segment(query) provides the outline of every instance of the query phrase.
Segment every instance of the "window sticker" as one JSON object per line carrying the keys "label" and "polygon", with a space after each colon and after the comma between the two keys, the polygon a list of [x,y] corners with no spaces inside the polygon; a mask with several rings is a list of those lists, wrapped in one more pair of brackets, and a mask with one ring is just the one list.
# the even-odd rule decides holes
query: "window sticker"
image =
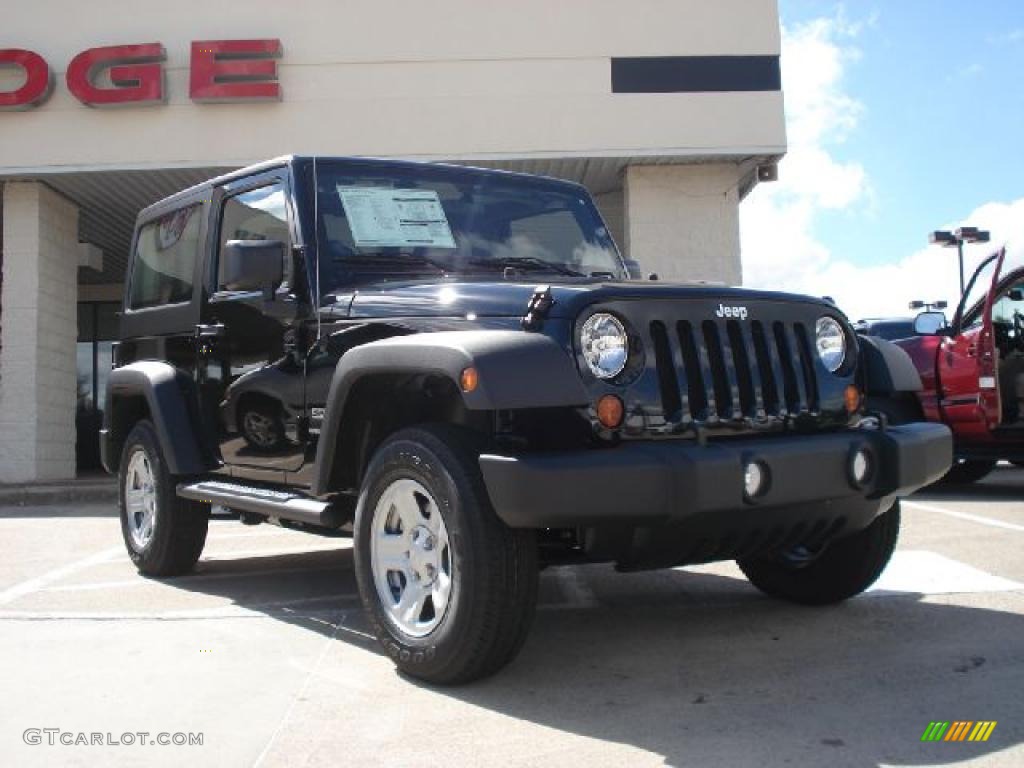
{"label": "window sticker", "polygon": [[338,185],[337,190],[342,202],[355,245],[361,247],[425,247],[455,249],[456,245],[447,218],[436,191],[427,189],[396,189],[373,187],[346,187]]}

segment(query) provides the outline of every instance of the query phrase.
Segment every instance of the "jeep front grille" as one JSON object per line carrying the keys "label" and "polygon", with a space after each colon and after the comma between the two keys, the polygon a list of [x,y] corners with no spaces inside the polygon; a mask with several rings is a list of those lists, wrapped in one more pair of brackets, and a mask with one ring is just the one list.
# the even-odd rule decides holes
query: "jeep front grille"
{"label": "jeep front grille", "polygon": [[697,324],[686,319],[676,321],[654,320],[649,325],[650,343],[654,353],[662,405],[666,421],[696,420],[701,421],[756,419],[818,411],[819,397],[810,333],[804,323],[727,320],[705,320]]}

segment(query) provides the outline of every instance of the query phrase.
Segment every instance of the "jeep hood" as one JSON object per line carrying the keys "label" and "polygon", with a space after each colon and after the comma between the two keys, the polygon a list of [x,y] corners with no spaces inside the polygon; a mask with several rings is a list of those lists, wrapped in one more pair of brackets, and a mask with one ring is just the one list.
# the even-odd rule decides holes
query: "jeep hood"
{"label": "jeep hood", "polygon": [[765,301],[809,303],[835,309],[832,305],[818,298],[792,294],[701,284],[630,281],[617,282],[587,279],[552,281],[552,276],[544,275],[530,281],[448,279],[444,280],[390,281],[362,285],[356,290],[336,295],[332,315],[346,314],[353,318],[410,317],[520,317],[526,313],[529,300],[538,286],[548,285],[554,302],[547,316],[553,318],[573,318],[588,304],[616,300],[717,300],[736,305]]}

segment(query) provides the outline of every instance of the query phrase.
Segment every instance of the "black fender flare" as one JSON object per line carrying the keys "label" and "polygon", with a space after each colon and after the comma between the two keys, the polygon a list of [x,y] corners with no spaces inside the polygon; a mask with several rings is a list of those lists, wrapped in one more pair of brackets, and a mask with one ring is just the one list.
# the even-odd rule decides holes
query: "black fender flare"
{"label": "black fender flare", "polygon": [[[555,340],[542,334],[500,330],[434,332],[392,337],[358,346],[345,353],[335,369],[328,395],[325,415],[318,444],[312,490],[318,496],[328,492],[338,435],[349,395],[357,382],[366,375],[394,373],[427,373],[447,377],[457,386],[468,410],[489,410],[585,406],[589,398],[573,360]],[[478,385],[472,392],[463,392],[459,384],[462,372],[471,366],[478,372]]]}
{"label": "black fender flare", "polygon": [[152,361],[140,361],[116,368],[110,372],[106,391],[101,446],[104,467],[111,473],[117,473],[124,441],[133,424],[126,423],[128,416],[119,404],[130,398],[140,398],[145,401],[151,421],[157,433],[161,448],[169,470],[173,475],[190,475],[199,474],[209,469],[213,463],[202,447],[198,426],[195,419],[196,409],[189,404],[190,397],[194,400],[194,382],[190,376],[166,362]]}
{"label": "black fender flare", "polygon": [[858,335],[860,354],[860,367],[865,394],[875,396],[886,396],[901,393],[916,393],[923,389],[919,373],[910,357],[903,349],[889,341],[876,337]]}

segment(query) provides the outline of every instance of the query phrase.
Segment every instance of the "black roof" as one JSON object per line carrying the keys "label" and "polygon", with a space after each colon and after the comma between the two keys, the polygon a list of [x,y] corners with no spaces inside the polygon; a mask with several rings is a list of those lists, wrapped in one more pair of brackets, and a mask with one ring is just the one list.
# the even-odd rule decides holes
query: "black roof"
{"label": "black roof", "polygon": [[212,188],[259,173],[277,168],[301,165],[317,160],[336,162],[345,162],[382,167],[399,167],[412,168],[428,166],[434,168],[445,168],[453,170],[523,179],[542,179],[547,182],[584,190],[583,185],[568,180],[503,170],[460,165],[449,163],[382,158],[343,156],[284,155],[244,167],[199,183],[161,200],[143,209],[138,218],[149,218],[160,213],[164,209],[200,196],[206,196]]}

